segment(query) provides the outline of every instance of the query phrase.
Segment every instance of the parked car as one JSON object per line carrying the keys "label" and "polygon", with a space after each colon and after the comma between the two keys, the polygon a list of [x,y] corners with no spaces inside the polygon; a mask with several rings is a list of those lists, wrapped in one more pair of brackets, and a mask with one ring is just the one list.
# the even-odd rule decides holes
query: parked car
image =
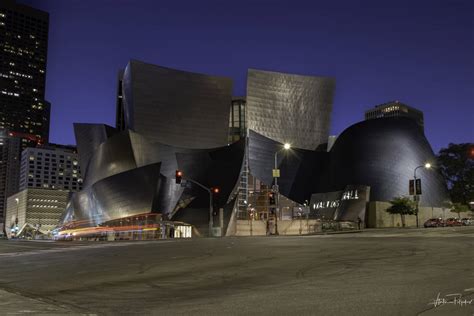
{"label": "parked car", "polygon": [[467,226],[473,225],[474,223],[474,219],[470,218],[462,218],[461,221],[462,225]]}
{"label": "parked car", "polygon": [[443,227],[445,223],[444,222],[441,218],[431,218],[424,223],[424,227],[426,228],[431,227]]}
{"label": "parked car", "polygon": [[452,227],[457,226],[461,226],[463,225],[461,221],[459,219],[455,218],[448,218],[446,221],[446,226],[450,226]]}

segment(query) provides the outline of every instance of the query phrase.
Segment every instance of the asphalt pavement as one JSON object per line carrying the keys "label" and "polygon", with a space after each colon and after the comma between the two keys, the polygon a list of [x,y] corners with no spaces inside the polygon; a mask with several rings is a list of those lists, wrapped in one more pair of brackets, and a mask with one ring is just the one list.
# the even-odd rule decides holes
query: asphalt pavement
{"label": "asphalt pavement", "polygon": [[455,228],[366,230],[358,233],[308,236],[220,238],[205,238],[140,242],[62,242],[0,241],[0,315],[262,315],[474,315],[474,227]]}

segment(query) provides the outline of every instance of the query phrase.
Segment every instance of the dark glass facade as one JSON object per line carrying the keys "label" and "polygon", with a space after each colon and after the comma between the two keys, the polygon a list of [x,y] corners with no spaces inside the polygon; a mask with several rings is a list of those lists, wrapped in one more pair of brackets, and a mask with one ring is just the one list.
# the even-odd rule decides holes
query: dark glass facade
{"label": "dark glass facade", "polygon": [[6,210],[7,198],[18,191],[19,187],[19,183],[21,148],[21,139],[5,135],[5,133],[0,131],[0,223],[4,223],[4,217]]}
{"label": "dark glass facade", "polygon": [[116,122],[115,127],[119,130],[121,131],[125,129],[125,121],[123,103],[123,95],[122,86],[123,80],[124,70],[120,70],[118,73],[117,80],[117,89],[116,110]]}
{"label": "dark glass facade", "polygon": [[229,135],[228,144],[232,143],[244,138],[246,134],[246,128],[247,130],[246,121],[246,101],[245,97],[233,97],[232,99],[229,118]]}
{"label": "dark glass facade", "polygon": [[0,2],[0,128],[15,133],[15,135],[37,143],[48,143],[49,132],[50,105],[45,99],[45,87],[49,18],[48,13],[23,5],[17,4],[13,1],[6,0]]}

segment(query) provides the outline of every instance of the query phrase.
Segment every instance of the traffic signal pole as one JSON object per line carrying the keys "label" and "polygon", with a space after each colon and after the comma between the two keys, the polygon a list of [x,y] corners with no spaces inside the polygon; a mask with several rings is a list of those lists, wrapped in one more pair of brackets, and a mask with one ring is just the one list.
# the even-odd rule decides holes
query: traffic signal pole
{"label": "traffic signal pole", "polygon": [[[213,238],[212,232],[213,224],[213,193],[212,189],[207,187],[195,180],[185,177],[182,176],[182,173],[180,173],[180,178],[181,176],[183,180],[188,181],[198,186],[209,193],[209,236]],[[178,175],[178,170],[177,173]]]}
{"label": "traffic signal pole", "polygon": [[196,181],[189,178],[184,178],[184,180],[188,181],[195,184],[205,190],[209,193],[209,236],[212,237],[213,237],[212,233],[213,223],[213,193],[211,189],[212,188],[209,188]]}
{"label": "traffic signal pole", "polygon": [[418,216],[419,210],[419,204],[417,192],[417,188],[416,184],[417,180],[416,175],[416,170],[415,168],[414,183],[414,197],[416,205],[415,213],[416,219],[416,226],[418,229],[419,225],[419,220]]}

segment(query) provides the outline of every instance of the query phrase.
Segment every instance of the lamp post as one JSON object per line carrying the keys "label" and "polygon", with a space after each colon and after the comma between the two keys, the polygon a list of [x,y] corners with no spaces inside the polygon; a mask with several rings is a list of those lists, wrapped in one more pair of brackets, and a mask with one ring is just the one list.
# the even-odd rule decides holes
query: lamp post
{"label": "lamp post", "polygon": [[19,214],[19,198],[15,198],[16,204],[16,216],[15,223],[16,233],[18,230]]}
{"label": "lamp post", "polygon": [[[426,163],[423,165],[417,166],[414,170],[414,198],[416,205],[416,223],[417,229],[419,226],[419,219],[418,215],[419,209],[419,201],[416,182],[417,182],[417,178],[416,173],[417,169],[422,168],[430,169],[431,168],[431,164],[430,163]],[[421,183],[420,186],[421,188]]]}
{"label": "lamp post", "polygon": [[[275,151],[274,158],[274,168],[273,172],[274,182],[275,204],[275,234],[278,235],[278,223],[277,225],[279,210],[279,189],[277,180],[279,176],[280,176],[277,162],[278,160],[278,152],[282,149]],[[284,150],[289,150],[292,146],[288,143],[286,143],[282,146]]]}

